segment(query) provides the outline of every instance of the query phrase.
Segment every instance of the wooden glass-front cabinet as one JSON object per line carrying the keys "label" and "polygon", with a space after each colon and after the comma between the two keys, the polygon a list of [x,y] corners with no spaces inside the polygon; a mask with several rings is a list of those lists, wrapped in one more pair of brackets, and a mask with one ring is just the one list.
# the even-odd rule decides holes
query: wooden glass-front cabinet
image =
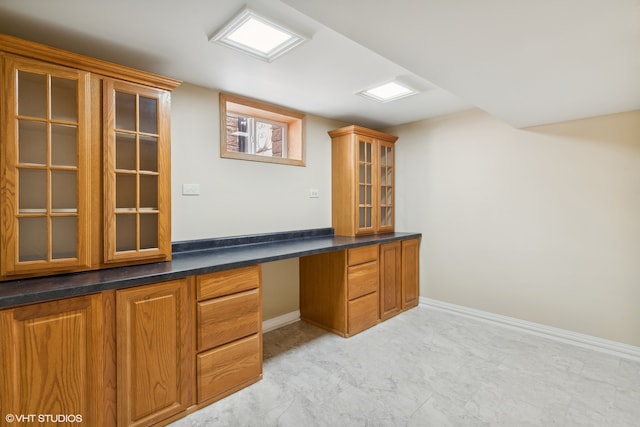
{"label": "wooden glass-front cabinet", "polygon": [[11,55],[4,57],[4,123],[2,135],[2,166],[0,170],[2,189],[0,196],[2,203],[2,275],[25,272],[54,271],[61,269],[89,267],[88,243],[89,215],[89,136],[88,96],[89,84],[88,73],[70,68],[52,65]]}
{"label": "wooden glass-front cabinet", "polygon": [[170,200],[169,152],[168,137],[169,95],[167,91],[107,79],[104,84],[105,136],[104,152],[105,162],[104,172],[105,242],[105,258],[107,262],[125,259],[164,256],[168,256],[170,252],[170,226],[169,222]]}
{"label": "wooden glass-front cabinet", "polygon": [[91,269],[130,263],[167,260],[171,257],[170,228],[170,91],[180,83],[174,80],[0,34],[0,113],[0,280]]}
{"label": "wooden glass-front cabinet", "polygon": [[390,232],[394,230],[394,217],[395,213],[394,196],[395,175],[394,162],[394,144],[398,137],[357,126],[349,126],[328,132],[332,139],[332,223],[337,235],[357,235]]}

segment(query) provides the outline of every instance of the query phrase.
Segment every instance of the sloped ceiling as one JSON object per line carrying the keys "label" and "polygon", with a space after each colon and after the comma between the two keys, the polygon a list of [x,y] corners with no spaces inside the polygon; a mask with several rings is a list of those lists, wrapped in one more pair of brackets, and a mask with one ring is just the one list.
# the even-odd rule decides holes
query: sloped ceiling
{"label": "sloped ceiling", "polygon": [[[518,127],[568,120],[640,108],[640,0],[540,0],[533,2],[514,0],[315,0],[55,0],[0,0],[0,32],[180,79],[198,85],[255,98],[313,114],[375,128],[381,128],[478,107]],[[209,37],[245,5],[310,37],[310,42],[268,64],[208,41]],[[419,95],[384,104],[375,103],[354,94],[358,91],[399,76],[410,80],[425,90]]]}

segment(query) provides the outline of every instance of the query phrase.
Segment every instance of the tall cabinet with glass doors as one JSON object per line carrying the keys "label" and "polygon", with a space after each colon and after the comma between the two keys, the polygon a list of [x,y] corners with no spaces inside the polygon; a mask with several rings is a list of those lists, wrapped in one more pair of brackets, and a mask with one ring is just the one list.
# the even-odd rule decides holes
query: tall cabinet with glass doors
{"label": "tall cabinet with glass doors", "polygon": [[394,231],[394,178],[395,174],[394,157],[394,147],[397,137],[359,126],[349,126],[328,132],[332,139],[332,223],[336,234],[350,236],[390,232]]}

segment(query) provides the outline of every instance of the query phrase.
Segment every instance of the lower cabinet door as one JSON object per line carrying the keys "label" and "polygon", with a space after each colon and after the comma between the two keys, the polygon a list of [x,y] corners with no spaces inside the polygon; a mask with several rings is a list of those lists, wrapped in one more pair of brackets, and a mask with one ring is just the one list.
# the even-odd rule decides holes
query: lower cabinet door
{"label": "lower cabinet door", "polygon": [[210,399],[223,397],[251,383],[259,380],[262,375],[262,343],[260,334],[256,334],[216,348],[197,355],[197,396],[198,404]]}
{"label": "lower cabinet door", "polygon": [[104,309],[102,295],[97,294],[50,302],[40,303],[0,311],[0,413],[2,417],[1,425],[68,425],[99,426],[110,425],[114,422],[106,420],[104,364]]}
{"label": "lower cabinet door", "polygon": [[193,365],[192,327],[193,321],[193,304],[191,282],[187,279],[183,279],[122,290],[116,292],[117,332],[117,388],[118,402],[117,409],[119,426],[135,426],[150,425],[183,411],[192,403]]}
{"label": "lower cabinet door", "polygon": [[401,243],[399,242],[386,243],[380,245],[380,319],[385,320],[399,313],[402,308],[402,282]]}
{"label": "lower cabinet door", "polygon": [[348,325],[348,335],[352,335],[362,331],[378,323],[379,301],[377,292],[374,292],[367,295],[348,301],[347,305]]}
{"label": "lower cabinet door", "polygon": [[414,239],[410,240],[402,241],[402,310],[417,306],[419,302],[419,249],[420,239]]}

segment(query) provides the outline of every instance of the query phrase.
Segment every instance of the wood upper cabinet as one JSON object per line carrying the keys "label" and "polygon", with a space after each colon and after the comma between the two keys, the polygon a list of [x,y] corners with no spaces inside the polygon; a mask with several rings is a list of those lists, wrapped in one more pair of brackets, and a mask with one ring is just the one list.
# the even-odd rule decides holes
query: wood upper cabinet
{"label": "wood upper cabinet", "polygon": [[394,194],[395,182],[395,163],[394,144],[398,137],[357,126],[349,126],[328,132],[332,139],[332,223],[337,235],[357,235],[390,232],[394,230],[395,210]]}
{"label": "wood upper cabinet", "polygon": [[179,85],[177,81],[0,34],[0,114],[0,281],[9,279],[99,268],[113,265],[170,259],[170,124],[170,90]]}
{"label": "wood upper cabinet", "polygon": [[[101,293],[57,301],[29,305],[0,311],[0,413],[5,414],[62,414],[75,417],[66,425],[83,425],[100,426],[113,425],[114,421],[109,418],[107,399],[109,395],[108,389],[113,380],[105,377],[105,363],[108,358],[106,340],[108,330],[108,315],[105,319],[104,297]],[[51,426],[62,424],[45,420],[34,424]]]}
{"label": "wood upper cabinet", "polygon": [[170,161],[169,124],[170,95],[167,91],[105,78],[104,87],[104,194],[105,235],[104,240],[105,262],[133,259],[154,258],[171,258],[170,234],[170,182],[169,165]]}
{"label": "wood upper cabinet", "polygon": [[194,402],[193,389],[193,347],[194,343],[193,326],[193,279],[183,279],[116,291],[117,365],[117,393],[118,397],[117,414],[118,426],[146,426],[162,421],[183,411]]}
{"label": "wood upper cabinet", "polygon": [[11,55],[4,55],[2,88],[3,110],[1,136],[2,140],[0,161],[1,245],[1,276],[13,274],[51,272],[89,267],[90,176],[89,155],[90,144],[89,89],[89,76],[87,72]]}

